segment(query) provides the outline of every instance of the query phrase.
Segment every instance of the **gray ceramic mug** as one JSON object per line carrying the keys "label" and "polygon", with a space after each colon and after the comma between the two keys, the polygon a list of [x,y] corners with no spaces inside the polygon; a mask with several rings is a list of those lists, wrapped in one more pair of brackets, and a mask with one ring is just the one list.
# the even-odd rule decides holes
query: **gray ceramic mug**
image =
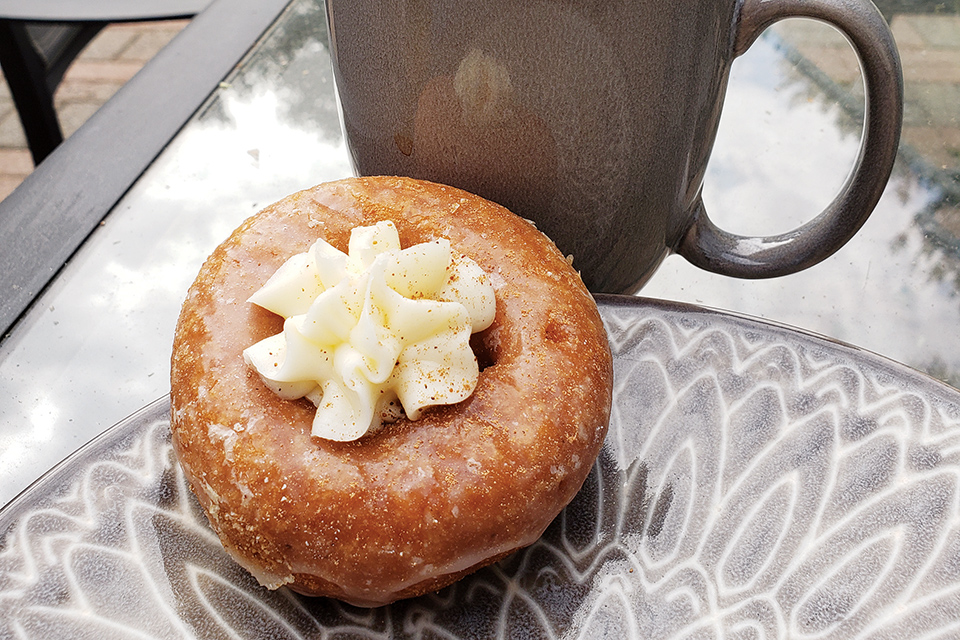
{"label": "gray ceramic mug", "polygon": [[[671,250],[709,271],[746,278],[781,276],[807,267],[831,255],[861,227],[877,203],[893,167],[902,122],[902,80],[898,55],[887,25],[869,0],[472,0],[327,0],[336,83],[347,144],[358,174],[409,175],[458,186],[498,202],[532,221],[570,255],[592,291],[627,292],[639,289]],[[764,238],[739,237],[715,227],[705,213],[701,197],[704,173],[717,127],[730,66],[772,22],[789,17],[815,18],[834,25],[849,38],[860,60],[867,91],[864,131],[857,163],[837,198],[812,221],[790,233]]]}

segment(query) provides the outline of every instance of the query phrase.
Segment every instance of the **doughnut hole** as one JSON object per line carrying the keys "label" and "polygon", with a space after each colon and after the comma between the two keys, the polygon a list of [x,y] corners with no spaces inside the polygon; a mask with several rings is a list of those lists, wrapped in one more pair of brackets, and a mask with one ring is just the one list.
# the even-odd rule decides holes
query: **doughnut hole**
{"label": "doughnut hole", "polygon": [[488,329],[471,335],[470,345],[477,359],[480,372],[497,364],[499,354],[496,341],[494,339],[492,330]]}

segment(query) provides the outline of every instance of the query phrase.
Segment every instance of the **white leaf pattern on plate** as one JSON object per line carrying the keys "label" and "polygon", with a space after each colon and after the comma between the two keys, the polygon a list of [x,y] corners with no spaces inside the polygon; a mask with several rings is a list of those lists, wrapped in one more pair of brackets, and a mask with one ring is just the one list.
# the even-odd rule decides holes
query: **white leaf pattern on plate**
{"label": "white leaf pattern on plate", "polygon": [[169,445],[168,400],[160,400],[98,438],[41,479],[0,513],[0,638],[62,637],[79,638],[424,638],[814,638],[944,638],[960,631],[960,393],[876,356],[789,329],[698,308],[639,299],[603,297],[600,304],[615,356],[615,402],[608,442],[581,492],[536,544],[436,594],[371,611],[262,588],[224,554],[186,485]]}

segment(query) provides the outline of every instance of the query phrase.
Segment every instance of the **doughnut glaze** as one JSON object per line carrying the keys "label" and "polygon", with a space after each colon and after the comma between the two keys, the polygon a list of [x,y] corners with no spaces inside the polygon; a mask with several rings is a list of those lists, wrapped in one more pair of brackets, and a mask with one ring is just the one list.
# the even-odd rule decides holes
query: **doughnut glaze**
{"label": "doughnut glaze", "polygon": [[[572,267],[547,238],[528,223],[498,205],[458,189],[406,178],[374,177],[333,181],[289,196],[248,219],[206,261],[186,297],[175,334],[171,372],[172,429],[175,452],[211,524],[229,553],[269,588],[285,586],[303,594],[334,597],[359,606],[376,606],[438,589],[535,541],[581,486],[598,454],[607,427],[612,397],[612,366],[606,335],[593,300]],[[442,237],[488,272],[496,292],[496,316],[492,325],[471,340],[482,370],[474,393],[460,404],[430,408],[418,421],[402,419],[354,442],[336,442],[310,437],[314,407],[308,400],[288,401],[275,396],[243,361],[242,349],[281,330],[283,319],[246,301],[291,254],[304,251],[319,237],[345,251],[351,228],[392,219],[404,247]]]}

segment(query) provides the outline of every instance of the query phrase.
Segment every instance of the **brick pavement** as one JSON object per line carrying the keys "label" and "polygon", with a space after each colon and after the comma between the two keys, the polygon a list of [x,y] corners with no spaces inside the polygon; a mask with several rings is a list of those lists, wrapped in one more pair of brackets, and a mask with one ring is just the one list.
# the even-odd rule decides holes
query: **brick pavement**
{"label": "brick pavement", "polygon": [[[901,141],[922,157],[934,168],[945,171],[960,171],[960,16],[949,14],[897,14],[892,17],[890,24],[901,57],[904,80],[904,120]],[[857,61],[846,41],[838,32],[809,21],[786,21],[776,27],[779,33],[798,50],[803,57],[811,62],[839,86],[854,95],[862,96],[862,82]]]}
{"label": "brick pavement", "polygon": [[[65,136],[69,136],[184,27],[188,20],[109,25],[88,45],[68,70],[55,95],[55,104]],[[10,194],[33,169],[30,153],[7,86],[0,73],[0,200]]]}

